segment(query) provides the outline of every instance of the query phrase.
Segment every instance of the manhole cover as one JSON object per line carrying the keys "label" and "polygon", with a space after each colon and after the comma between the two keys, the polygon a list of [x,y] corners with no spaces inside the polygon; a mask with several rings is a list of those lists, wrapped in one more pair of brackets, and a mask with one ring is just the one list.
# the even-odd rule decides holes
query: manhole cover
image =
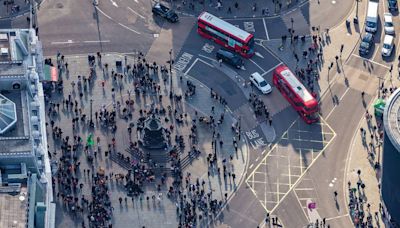
{"label": "manhole cover", "polygon": [[56,8],[63,8],[63,4],[61,3],[57,3],[56,6]]}

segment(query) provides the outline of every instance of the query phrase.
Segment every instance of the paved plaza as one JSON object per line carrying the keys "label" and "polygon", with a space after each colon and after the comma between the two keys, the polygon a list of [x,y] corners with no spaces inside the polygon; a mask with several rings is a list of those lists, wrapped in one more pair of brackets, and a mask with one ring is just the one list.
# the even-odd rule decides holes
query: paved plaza
{"label": "paved plaza", "polygon": [[[177,227],[179,222],[178,213],[184,213],[177,209],[178,202],[172,195],[171,187],[175,186],[181,194],[192,194],[187,188],[201,185],[203,194],[210,193],[209,198],[221,202],[219,209],[242,182],[248,156],[247,147],[242,139],[232,130],[237,122],[226,107],[203,85],[188,75],[176,76],[172,80],[174,86],[170,87],[170,79],[168,75],[155,73],[150,75],[160,87],[144,95],[137,92],[140,87],[135,86],[137,82],[134,76],[126,73],[124,78],[112,79],[111,72],[117,72],[116,61],[122,61],[122,72],[126,66],[139,60],[129,57],[107,54],[101,58],[103,67],[93,66],[96,72],[93,81],[86,85],[83,78],[91,72],[88,63],[87,56],[75,56],[65,57],[61,67],[63,83],[63,95],[54,92],[47,100],[50,120],[48,124],[50,146],[49,151],[53,156],[53,162],[61,156],[63,161],[58,161],[59,173],[67,154],[62,148],[59,137],[54,132],[62,131],[62,137],[80,136],[82,141],[72,155],[76,169],[73,185],[81,189],[66,193],[57,185],[57,223],[63,226],[82,224],[88,224],[86,207],[78,214],[77,208],[85,206],[79,200],[82,196],[90,200],[96,181],[88,173],[104,173],[111,209],[110,223],[120,228],[134,222],[136,227],[151,227],[170,226]],[[150,152],[149,156],[152,161],[146,160],[145,155],[140,155],[141,147],[136,145],[138,134],[136,130],[129,130],[128,128],[136,129],[139,119],[152,110],[160,110],[158,114],[164,127],[171,129],[171,139],[183,137],[184,147],[180,147],[178,154],[183,172],[174,178],[174,168],[170,163],[171,158],[163,153]],[[148,176],[141,187],[143,193],[128,198],[126,187],[130,170],[139,165],[146,166],[154,175]],[[64,104],[70,95],[72,101],[79,101],[79,124],[71,124],[74,114]],[[111,112],[117,110],[115,125],[106,125],[98,116],[107,111]],[[210,116],[215,116],[219,122],[215,129],[210,124]],[[210,218],[204,213],[204,219],[194,223],[206,225]],[[178,176],[182,177],[182,185],[175,185]],[[214,164],[209,163],[215,152],[217,158]],[[163,109],[170,110],[169,115],[160,114]],[[92,146],[88,146],[91,136],[96,143]],[[196,135],[192,130],[197,119]],[[68,197],[77,199],[75,203],[69,202]],[[184,96],[182,104],[178,100],[180,95]],[[171,89],[174,94],[173,99],[169,98]],[[90,128],[90,118],[94,123],[94,127]],[[194,153],[191,148],[196,148],[200,153]],[[62,182],[58,173],[57,183]],[[175,141],[170,145],[180,145]],[[68,73],[64,67],[67,62]],[[212,144],[215,140],[217,148]],[[195,87],[195,93],[190,89]],[[178,110],[174,115],[172,110]],[[107,63],[108,69],[103,66]]]}

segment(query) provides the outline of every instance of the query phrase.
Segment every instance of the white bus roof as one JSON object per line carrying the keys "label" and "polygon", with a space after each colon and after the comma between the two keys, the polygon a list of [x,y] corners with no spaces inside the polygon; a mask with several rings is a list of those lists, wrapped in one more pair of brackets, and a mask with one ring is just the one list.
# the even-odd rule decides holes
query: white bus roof
{"label": "white bus roof", "polygon": [[301,82],[298,79],[289,69],[286,69],[280,72],[280,73],[282,76],[289,84],[299,97],[305,102],[307,102],[313,99],[315,99],[314,98]]}
{"label": "white bus roof", "polygon": [[246,40],[251,34],[227,22],[207,12],[203,12],[199,17],[198,19],[200,19],[213,25],[223,30],[228,32],[244,41],[246,41]]}

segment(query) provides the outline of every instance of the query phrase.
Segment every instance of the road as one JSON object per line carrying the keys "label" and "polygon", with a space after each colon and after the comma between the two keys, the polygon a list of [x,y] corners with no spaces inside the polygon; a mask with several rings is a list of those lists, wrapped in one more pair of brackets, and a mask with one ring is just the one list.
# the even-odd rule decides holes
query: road
{"label": "road", "polygon": [[[342,63],[340,76],[321,100],[321,123],[309,126],[304,123],[276,89],[270,95],[261,97],[269,108],[273,117],[273,127],[253,115],[246,96],[249,90],[242,85],[252,72],[258,72],[271,84],[273,69],[284,62],[261,44],[263,40],[279,40],[292,26],[296,35],[308,35],[316,29],[332,28],[344,20],[353,6],[353,1],[322,1],[319,5],[315,1],[307,2],[279,17],[251,18],[231,18],[227,21],[255,35],[257,54],[250,60],[245,62],[244,69],[238,70],[226,66],[220,67],[215,62],[215,53],[219,47],[209,41],[203,39],[196,34],[195,18],[188,15],[181,15],[181,21],[177,24],[169,24],[158,18],[151,16],[150,1],[104,0],[96,7],[88,0],[75,5],[72,1],[57,2],[49,0],[42,5],[39,14],[39,29],[46,55],[53,55],[58,51],[67,54],[84,54],[98,51],[132,53],[139,51],[155,56],[160,52],[159,61],[164,61],[169,56],[161,53],[173,49],[176,71],[180,71],[192,76],[225,98],[231,111],[242,120],[242,129],[251,149],[246,179],[219,217],[219,221],[233,227],[255,227],[263,222],[267,211],[278,216],[285,227],[297,227],[307,225],[311,219],[306,208],[309,199],[318,204],[318,214],[314,216],[326,217],[333,227],[350,227],[351,223],[347,215],[343,189],[343,175],[350,141],[364,112],[364,106],[361,100],[360,91],[366,91],[367,104],[378,87],[379,79],[374,75],[385,75],[390,67],[394,58],[384,59],[379,54],[382,31],[381,26],[375,38],[376,46],[368,60],[359,56],[357,47],[350,58]],[[337,206],[333,198],[333,191],[337,191],[339,195]],[[381,3],[381,15],[386,7]],[[398,24],[397,16],[394,24]]]}

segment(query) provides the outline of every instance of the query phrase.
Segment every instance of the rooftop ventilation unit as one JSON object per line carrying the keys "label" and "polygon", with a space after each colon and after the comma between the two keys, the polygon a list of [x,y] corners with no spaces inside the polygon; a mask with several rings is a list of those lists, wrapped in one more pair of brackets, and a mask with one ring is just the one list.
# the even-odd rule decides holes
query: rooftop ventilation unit
{"label": "rooftop ventilation unit", "polygon": [[0,33],[0,41],[8,41],[8,37],[7,33]]}
{"label": "rooftop ventilation unit", "polygon": [[7,48],[0,48],[0,54],[3,56],[8,56],[9,54],[9,49]]}

